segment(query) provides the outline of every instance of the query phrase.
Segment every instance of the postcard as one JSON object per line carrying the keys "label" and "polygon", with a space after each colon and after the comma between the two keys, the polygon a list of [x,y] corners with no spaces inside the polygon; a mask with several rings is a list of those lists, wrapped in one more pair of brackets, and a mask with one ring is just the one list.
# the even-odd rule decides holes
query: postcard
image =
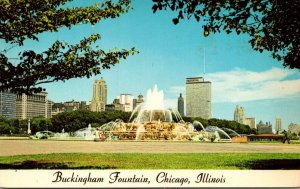
{"label": "postcard", "polygon": [[300,119],[299,108],[300,102],[299,25],[299,1],[283,2],[267,0],[259,1],[205,1],[159,0],[146,1],[132,0],[113,0],[87,1],[79,0],[61,1],[1,0],[0,8],[0,187],[7,188],[150,188],[256,187],[300,187]]}

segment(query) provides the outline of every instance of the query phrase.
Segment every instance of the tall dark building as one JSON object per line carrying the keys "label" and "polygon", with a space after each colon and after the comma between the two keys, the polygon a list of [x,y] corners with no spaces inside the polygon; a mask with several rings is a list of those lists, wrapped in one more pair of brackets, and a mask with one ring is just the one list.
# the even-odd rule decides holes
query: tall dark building
{"label": "tall dark building", "polygon": [[16,118],[16,94],[6,91],[0,91],[0,115],[1,115],[8,118]]}
{"label": "tall dark building", "polygon": [[133,110],[139,105],[144,102],[144,98],[142,94],[138,95],[138,98],[137,99],[133,99]]}
{"label": "tall dark building", "polygon": [[82,101],[81,100],[79,109],[86,110],[88,109],[86,101]]}
{"label": "tall dark building", "polygon": [[182,117],[183,115],[184,117],[184,97],[183,99],[181,92],[180,95],[178,99],[178,111]]}

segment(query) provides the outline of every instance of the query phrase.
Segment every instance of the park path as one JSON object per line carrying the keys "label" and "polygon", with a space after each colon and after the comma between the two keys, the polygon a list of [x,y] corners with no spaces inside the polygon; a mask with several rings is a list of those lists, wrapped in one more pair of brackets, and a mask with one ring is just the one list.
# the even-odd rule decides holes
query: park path
{"label": "park path", "polygon": [[42,140],[0,140],[0,156],[35,154],[60,153],[300,153],[300,144],[276,144],[254,143],[207,143],[185,142],[172,142],[168,141],[166,142],[162,141],[148,142],[126,141],[108,142],[80,141],[64,141]]}

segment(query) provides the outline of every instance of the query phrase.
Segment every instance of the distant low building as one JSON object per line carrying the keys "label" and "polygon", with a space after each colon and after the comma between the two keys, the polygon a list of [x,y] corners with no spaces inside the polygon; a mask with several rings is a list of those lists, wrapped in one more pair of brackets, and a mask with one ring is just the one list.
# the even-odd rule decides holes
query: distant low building
{"label": "distant low building", "polygon": [[105,107],[105,111],[114,111],[115,110],[115,106],[112,104],[107,104]]}
{"label": "distant low building", "polygon": [[61,110],[63,109],[57,108],[52,108],[52,117],[60,113],[65,112]]}
{"label": "distant low building", "polygon": [[86,101],[81,101],[80,104],[79,109],[84,110],[89,110],[89,106],[87,105]]}
{"label": "distant low building", "polygon": [[257,130],[258,134],[272,134],[272,124],[271,126],[270,122],[266,122],[265,125],[261,120],[257,125]]}
{"label": "distant low building", "polygon": [[68,101],[63,103],[64,105],[65,111],[73,111],[81,109],[80,108],[80,102],[79,102],[72,100],[73,101]]}
{"label": "distant low building", "polygon": [[125,106],[122,104],[121,104],[119,99],[114,99],[113,103],[111,104],[106,105],[106,111],[124,111],[125,113]]}
{"label": "distant low building", "polygon": [[142,103],[144,102],[144,98],[142,94],[138,95],[138,98],[137,99],[133,99],[133,110]]}
{"label": "distant low building", "polygon": [[52,117],[58,114],[66,111],[63,103],[53,103],[52,108]]}
{"label": "distant low building", "polygon": [[59,113],[72,111],[81,110],[90,110],[89,105],[87,105],[86,101],[81,101],[81,102],[73,100],[71,101],[70,101],[59,103],[53,103],[52,110],[52,116],[59,114]]}
{"label": "distant low building", "polygon": [[243,125],[244,124],[250,126],[250,128],[256,129],[256,118],[252,117],[254,118],[245,118]]}

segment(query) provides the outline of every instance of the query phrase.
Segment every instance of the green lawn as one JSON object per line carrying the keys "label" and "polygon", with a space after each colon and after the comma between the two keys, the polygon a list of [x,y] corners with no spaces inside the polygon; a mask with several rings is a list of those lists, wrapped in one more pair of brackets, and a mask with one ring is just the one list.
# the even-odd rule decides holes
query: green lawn
{"label": "green lawn", "polygon": [[127,153],[112,153],[102,154],[91,153],[87,154],[83,153],[74,153],[72,154],[51,154],[31,155],[9,156],[4,156],[0,157],[0,169],[300,169],[300,154],[250,153],[239,153],[235,154],[223,153],[208,154],[204,153],[192,154],[149,154]]}

